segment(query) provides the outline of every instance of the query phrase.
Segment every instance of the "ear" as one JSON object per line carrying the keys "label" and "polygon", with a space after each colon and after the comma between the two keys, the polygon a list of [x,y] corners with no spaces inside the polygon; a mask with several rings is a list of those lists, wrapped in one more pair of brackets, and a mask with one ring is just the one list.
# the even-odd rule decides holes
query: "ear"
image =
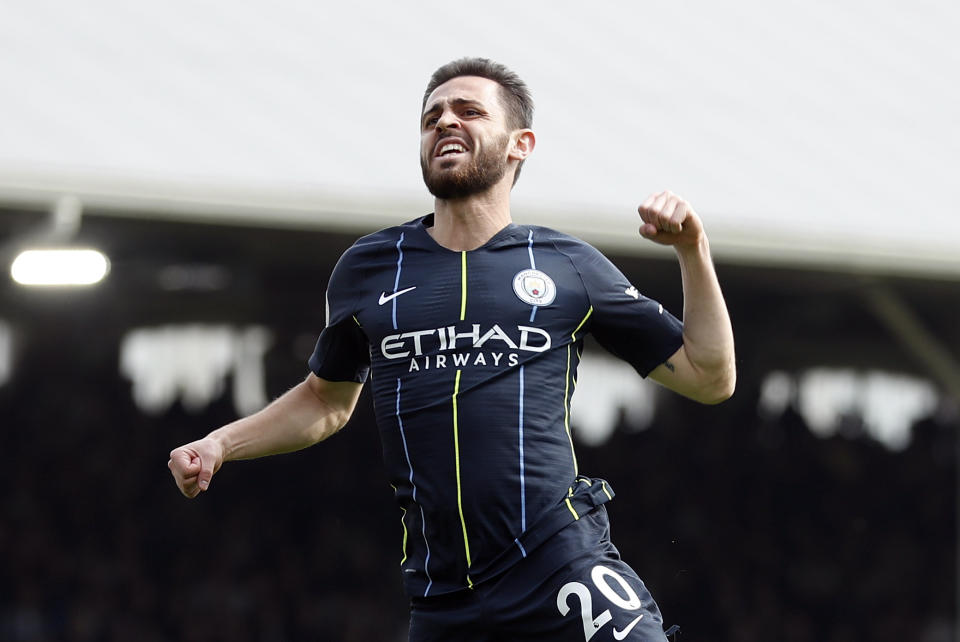
{"label": "ear", "polygon": [[522,129],[512,133],[513,143],[507,158],[523,161],[533,152],[536,143],[536,139],[532,130],[528,129]]}

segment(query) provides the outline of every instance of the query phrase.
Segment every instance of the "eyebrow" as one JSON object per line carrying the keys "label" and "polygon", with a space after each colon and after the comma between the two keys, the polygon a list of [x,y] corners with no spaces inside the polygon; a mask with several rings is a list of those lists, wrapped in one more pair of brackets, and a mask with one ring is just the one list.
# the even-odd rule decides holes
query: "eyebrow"
{"label": "eyebrow", "polygon": [[[483,107],[482,102],[476,100],[464,98],[455,98],[449,101],[452,105],[456,106],[473,105]],[[421,120],[427,118],[428,116],[441,110],[442,101],[434,103],[428,110],[423,113]]]}

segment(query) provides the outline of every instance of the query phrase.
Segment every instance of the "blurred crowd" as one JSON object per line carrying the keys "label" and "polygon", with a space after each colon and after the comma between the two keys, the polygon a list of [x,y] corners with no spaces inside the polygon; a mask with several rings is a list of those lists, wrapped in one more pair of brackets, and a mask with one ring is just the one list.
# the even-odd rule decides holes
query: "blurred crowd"
{"label": "blurred crowd", "polygon": [[[68,640],[73,641],[140,640],[397,642],[406,638],[407,610],[399,575],[401,526],[384,474],[367,392],[348,428],[319,446],[299,453],[228,465],[215,477],[210,491],[192,502],[179,495],[165,466],[169,450],[235,417],[227,400],[192,415],[177,406],[160,416],[144,416],[131,402],[130,384],[113,373],[74,372],[59,360],[29,369],[0,389],[0,508],[0,639],[14,641]],[[773,419],[758,416],[755,391],[743,384],[734,399],[719,407],[703,407],[675,397],[661,397],[652,426],[638,432],[624,422],[603,446],[577,448],[582,472],[609,480],[619,496],[610,506],[613,540],[656,596],[667,623],[681,626],[680,641],[803,642],[899,641],[944,642],[952,640],[956,599],[957,419],[941,417],[918,422],[907,450],[893,453],[868,438],[854,416],[830,439],[815,438],[792,409]]]}

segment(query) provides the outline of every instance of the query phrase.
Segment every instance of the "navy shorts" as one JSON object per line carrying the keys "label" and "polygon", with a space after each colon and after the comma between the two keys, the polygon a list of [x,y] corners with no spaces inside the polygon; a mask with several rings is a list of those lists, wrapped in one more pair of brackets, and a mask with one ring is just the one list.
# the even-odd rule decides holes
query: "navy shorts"
{"label": "navy shorts", "polygon": [[622,560],[610,540],[606,509],[601,505],[557,533],[504,573],[467,590],[449,594],[411,600],[410,642],[599,642],[627,640],[631,642],[667,642],[659,609],[638,575]]}

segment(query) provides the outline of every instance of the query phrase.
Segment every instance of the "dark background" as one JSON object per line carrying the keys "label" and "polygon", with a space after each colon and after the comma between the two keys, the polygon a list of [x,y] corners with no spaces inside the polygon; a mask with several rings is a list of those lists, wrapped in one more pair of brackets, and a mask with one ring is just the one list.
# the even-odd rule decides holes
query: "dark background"
{"label": "dark background", "polygon": [[[215,478],[210,492],[191,502],[179,495],[165,466],[169,450],[237,417],[228,393],[196,414],[176,405],[158,417],[138,411],[118,367],[121,339],[131,328],[201,322],[269,326],[274,342],[265,359],[268,394],[272,399],[303,378],[313,340],[324,324],[323,294],[330,268],[355,236],[328,232],[223,226],[86,214],[76,243],[90,242],[111,256],[112,271],[105,283],[88,290],[28,290],[0,277],[0,316],[14,331],[13,376],[0,390],[0,640],[320,640],[390,642],[405,639],[406,603],[400,586],[400,518],[383,470],[367,391],[349,425],[329,441],[299,453],[227,465]],[[828,366],[932,376],[927,367],[875,311],[876,293],[900,302],[957,357],[960,284],[954,280],[717,263],[737,337],[739,383],[733,400],[708,408],[663,392],[651,428],[638,432],[621,425],[602,447],[577,446],[582,471],[609,479],[619,495],[609,507],[615,542],[655,595],[668,623],[682,626],[681,641],[951,641],[956,600],[957,417],[954,402],[916,424],[908,449],[894,453],[867,436],[860,417],[848,416],[831,439],[816,438],[793,408],[774,418],[757,413],[760,384],[772,369],[797,374],[810,367]],[[679,314],[682,304],[678,267],[673,260],[611,256],[640,290]],[[0,258],[8,265],[16,240],[34,228],[37,212],[0,208]],[[172,266],[218,276],[217,284],[166,290],[159,275]]]}

